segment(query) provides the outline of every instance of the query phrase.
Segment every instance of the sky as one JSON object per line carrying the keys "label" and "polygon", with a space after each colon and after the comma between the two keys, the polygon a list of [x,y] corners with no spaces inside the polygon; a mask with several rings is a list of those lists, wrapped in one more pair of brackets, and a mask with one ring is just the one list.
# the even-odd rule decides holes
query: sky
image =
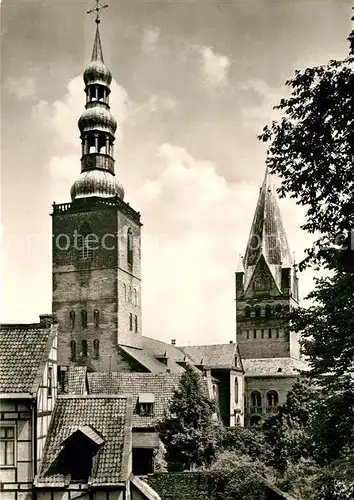
{"label": "sky", "polygon": [[[169,342],[173,337],[180,344],[217,343],[235,339],[235,308],[234,275],[239,254],[244,254],[260,186],[264,177],[266,148],[257,138],[264,125],[279,115],[271,108],[287,95],[286,81],[294,75],[295,70],[326,63],[329,59],[344,58],[348,51],[347,36],[351,28],[352,0],[242,0],[230,1],[106,0],[110,7],[102,13],[101,34],[105,61],[114,76],[111,98],[112,113],[118,120],[118,135],[115,151],[116,173],[125,190],[125,200],[142,215],[143,334]],[[94,6],[93,0],[2,0],[1,17],[1,242],[2,322],[35,322],[39,314],[51,311],[51,204],[70,201],[70,186],[80,171],[80,143],[77,121],[84,108],[85,98],[82,74],[90,58],[95,28],[94,19],[85,12]],[[304,249],[311,244],[311,238],[300,229],[305,212],[291,200],[279,201],[290,245],[298,262],[304,257]],[[303,298],[313,287],[313,273],[308,271],[300,274],[300,293]]]}

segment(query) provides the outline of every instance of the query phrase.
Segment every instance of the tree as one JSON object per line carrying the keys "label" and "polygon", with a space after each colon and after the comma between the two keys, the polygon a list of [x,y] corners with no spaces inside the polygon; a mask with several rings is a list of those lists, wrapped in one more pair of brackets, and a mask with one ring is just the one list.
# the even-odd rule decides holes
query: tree
{"label": "tree", "polygon": [[269,143],[267,162],[271,172],[278,175],[281,180],[280,195],[293,197],[297,203],[306,207],[306,222],[301,228],[317,235],[313,247],[307,250],[307,258],[300,264],[301,268],[311,265],[329,271],[329,275],[316,280],[315,290],[309,296],[313,301],[313,306],[306,311],[301,309],[292,316],[294,330],[302,332],[304,350],[310,361],[312,370],[311,375],[318,377],[322,375],[320,382],[333,383],[337,376],[354,371],[354,154],[354,36],[352,31],[349,38],[350,48],[348,56],[343,61],[331,61],[326,65],[307,69],[303,72],[297,71],[294,78],[286,82],[292,91],[290,96],[275,107],[283,113],[281,120],[265,127],[260,139]]}
{"label": "tree", "polygon": [[[287,82],[290,89],[290,97],[283,99],[276,108],[284,114],[281,120],[265,127],[259,139],[268,142],[267,162],[270,172],[279,176],[281,180],[279,195],[294,198],[298,204],[306,207],[306,220],[302,228],[316,236],[316,240],[311,248],[307,250],[307,257],[300,265],[300,269],[312,265],[318,270],[326,270],[328,275],[316,280],[314,289],[309,296],[314,303],[307,310],[300,308],[291,314],[292,328],[303,336],[302,348],[309,361],[311,370],[308,375],[316,384],[320,392],[316,407],[312,410],[310,426],[305,426],[313,445],[312,454],[322,472],[316,475],[315,488],[318,493],[317,500],[352,498],[350,473],[353,469],[354,435],[352,431],[354,424],[353,408],[354,392],[354,30],[349,35],[349,55],[341,61],[330,61],[325,65],[295,72],[295,77]],[[286,435],[278,425],[275,429],[282,436]]]}
{"label": "tree", "polygon": [[209,399],[202,389],[202,376],[188,365],[181,377],[178,389],[175,392],[170,405],[168,414],[159,424],[159,435],[166,448],[166,460],[170,468],[189,469],[195,465],[200,465],[210,462],[215,455],[218,445],[221,429],[219,421],[215,419],[216,413],[215,403]]}

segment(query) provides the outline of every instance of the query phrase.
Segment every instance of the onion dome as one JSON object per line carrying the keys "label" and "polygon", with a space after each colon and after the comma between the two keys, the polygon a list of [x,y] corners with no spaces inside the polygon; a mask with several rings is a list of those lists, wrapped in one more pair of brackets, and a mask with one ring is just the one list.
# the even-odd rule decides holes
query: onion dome
{"label": "onion dome", "polygon": [[106,171],[96,169],[90,171],[82,172],[71,188],[71,195],[72,201],[79,198],[84,198],[97,196],[98,197],[112,197],[117,196],[122,199],[124,198],[124,188],[116,179],[112,174]]}
{"label": "onion dome", "polygon": [[105,85],[109,86],[112,80],[112,76],[111,72],[104,63],[102,47],[98,25],[97,25],[91,61],[85,71],[83,77],[86,86],[93,84],[98,84]]}
{"label": "onion dome", "polygon": [[94,107],[90,107],[84,110],[78,122],[78,126],[81,133],[91,131],[99,131],[108,132],[114,136],[117,126],[117,122],[107,107],[98,105],[96,102]]}

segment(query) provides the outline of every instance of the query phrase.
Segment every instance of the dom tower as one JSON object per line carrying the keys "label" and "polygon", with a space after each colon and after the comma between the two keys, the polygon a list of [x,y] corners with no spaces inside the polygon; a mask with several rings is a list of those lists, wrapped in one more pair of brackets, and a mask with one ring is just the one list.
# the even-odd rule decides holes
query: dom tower
{"label": "dom tower", "polygon": [[59,365],[68,365],[70,361],[83,363],[93,370],[118,370],[119,358],[119,345],[139,349],[141,341],[140,215],[124,201],[124,191],[115,174],[114,145],[117,123],[110,110],[109,100],[112,75],[104,61],[99,29],[99,8],[97,2],[96,15],[96,29],[91,60],[84,72],[86,103],[85,108],[78,122],[82,147],[81,172],[71,188],[71,203],[53,204],[53,313],[59,323]]}

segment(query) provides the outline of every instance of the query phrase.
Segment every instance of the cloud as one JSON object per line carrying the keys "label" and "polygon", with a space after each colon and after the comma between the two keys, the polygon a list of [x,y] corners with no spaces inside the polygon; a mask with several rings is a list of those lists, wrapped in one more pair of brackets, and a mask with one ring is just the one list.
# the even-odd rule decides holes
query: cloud
{"label": "cloud", "polygon": [[9,78],[7,81],[7,86],[10,92],[16,97],[18,101],[22,101],[27,100],[33,98],[36,94],[37,87],[36,82],[34,78],[26,77],[22,77],[20,78]]}
{"label": "cloud", "polygon": [[[61,140],[64,144],[70,144],[74,147],[78,147],[80,143],[77,122],[84,109],[85,103],[84,83],[81,74],[70,80],[67,86],[67,91],[63,99],[55,101],[51,103],[43,100],[39,101],[34,107],[32,111],[33,116],[41,122],[45,124],[50,133],[55,133],[57,139]],[[113,80],[111,87],[110,104],[113,115],[121,122],[126,116],[128,105],[128,98],[126,90]]]}
{"label": "cloud", "polygon": [[270,123],[281,116],[279,111],[272,109],[279,103],[281,99],[287,95],[288,91],[285,86],[279,87],[270,87],[265,81],[259,80],[251,80],[241,85],[239,89],[246,94],[249,105],[244,105],[242,109],[242,122],[244,126],[252,129],[259,133],[261,132],[265,124]]}
{"label": "cloud", "polygon": [[154,27],[150,27],[146,29],[145,29],[142,35],[142,38],[141,42],[143,51],[150,54],[154,53],[156,51],[160,36],[160,31],[158,28]]}
{"label": "cloud", "polygon": [[222,86],[226,84],[228,79],[228,73],[231,63],[231,62],[227,56],[215,53],[211,47],[200,47],[199,51],[201,58],[203,70],[206,77],[208,83],[213,87],[217,87]]}

